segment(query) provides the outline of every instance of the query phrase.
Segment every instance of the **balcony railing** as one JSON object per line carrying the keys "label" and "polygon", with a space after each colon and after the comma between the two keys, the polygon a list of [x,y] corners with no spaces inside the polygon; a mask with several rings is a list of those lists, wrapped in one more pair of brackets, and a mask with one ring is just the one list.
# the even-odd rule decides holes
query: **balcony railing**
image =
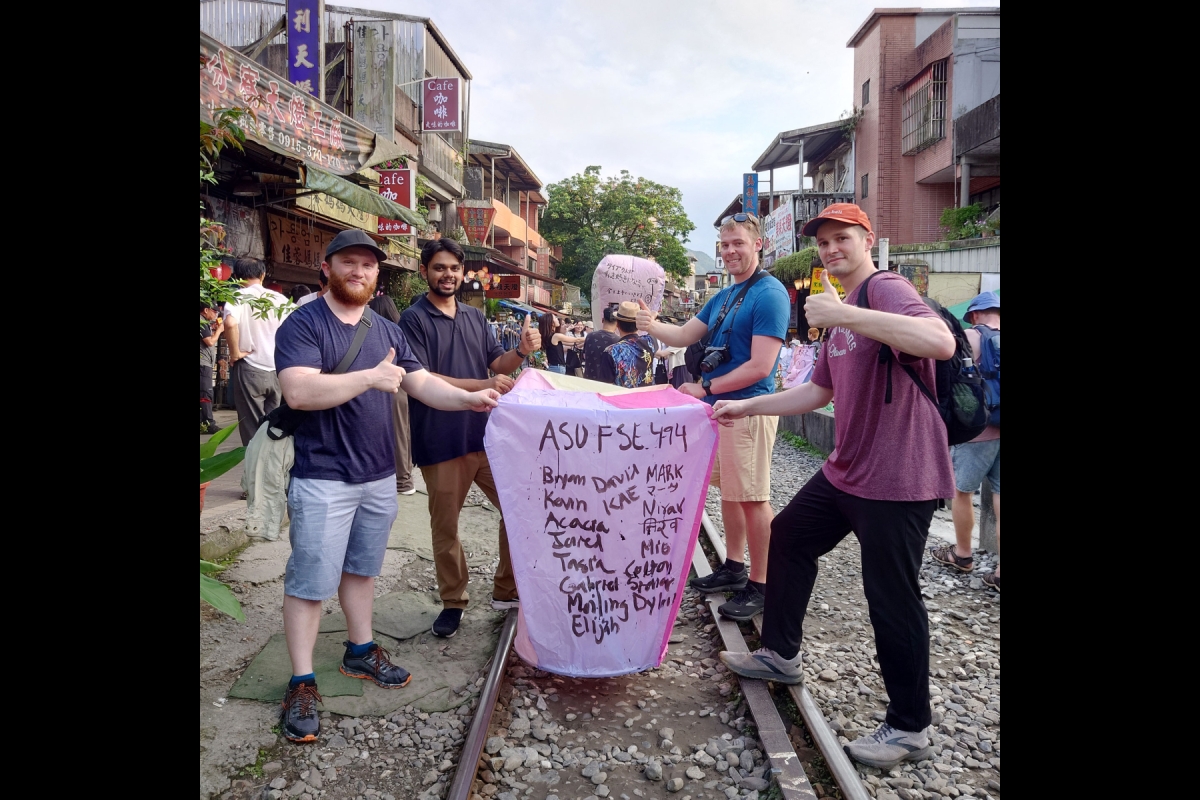
{"label": "balcony railing", "polygon": [[421,133],[420,157],[421,165],[442,182],[461,193],[463,189],[463,166],[460,154],[437,133]]}
{"label": "balcony railing", "polygon": [[801,195],[795,195],[796,205],[794,212],[797,227],[801,227],[802,223],[817,216],[827,207],[835,203],[851,203],[856,202],[854,192],[814,192],[806,191]]}

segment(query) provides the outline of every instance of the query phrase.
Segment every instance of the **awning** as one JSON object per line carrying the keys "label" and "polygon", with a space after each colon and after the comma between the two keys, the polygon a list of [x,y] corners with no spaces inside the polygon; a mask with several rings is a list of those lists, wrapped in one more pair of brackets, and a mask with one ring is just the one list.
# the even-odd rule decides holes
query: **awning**
{"label": "awning", "polygon": [[425,224],[423,218],[415,212],[382,196],[331,173],[310,165],[305,166],[305,188],[318,191],[336,198],[355,209],[387,219],[399,219],[419,228]]}
{"label": "awning", "polygon": [[[512,263],[512,260],[497,251],[477,246],[463,246],[468,261],[486,261],[494,266],[494,272],[501,274],[517,274],[554,285],[563,285],[562,281],[529,270]],[[493,256],[500,256],[494,259]]]}
{"label": "awning", "polygon": [[501,299],[499,302],[500,305],[527,315],[539,315],[538,311],[530,306],[513,300]]}

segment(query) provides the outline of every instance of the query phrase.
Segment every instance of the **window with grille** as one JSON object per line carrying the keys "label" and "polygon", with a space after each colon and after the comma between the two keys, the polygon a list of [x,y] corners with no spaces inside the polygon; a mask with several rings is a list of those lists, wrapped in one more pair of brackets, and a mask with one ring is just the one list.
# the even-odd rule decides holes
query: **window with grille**
{"label": "window with grille", "polygon": [[869,103],[870,97],[870,81],[869,79],[862,84],[862,98],[861,105],[865,107]]}
{"label": "window with grille", "polygon": [[902,109],[902,151],[904,155],[911,155],[929,147],[945,137],[947,102],[947,88],[946,84],[947,60],[942,60],[931,65],[907,86]]}
{"label": "window with grille", "polygon": [[861,180],[861,198],[865,200],[868,196],[868,174],[863,174]]}

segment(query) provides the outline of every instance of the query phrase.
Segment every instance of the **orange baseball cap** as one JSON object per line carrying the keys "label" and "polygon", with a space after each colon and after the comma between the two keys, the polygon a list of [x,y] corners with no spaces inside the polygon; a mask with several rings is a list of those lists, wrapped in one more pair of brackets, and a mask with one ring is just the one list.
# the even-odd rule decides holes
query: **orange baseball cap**
{"label": "orange baseball cap", "polygon": [[857,204],[847,203],[835,203],[827,207],[816,217],[808,221],[802,228],[802,234],[806,236],[812,236],[816,234],[818,228],[823,222],[831,220],[864,227],[868,232],[873,232],[869,218]]}

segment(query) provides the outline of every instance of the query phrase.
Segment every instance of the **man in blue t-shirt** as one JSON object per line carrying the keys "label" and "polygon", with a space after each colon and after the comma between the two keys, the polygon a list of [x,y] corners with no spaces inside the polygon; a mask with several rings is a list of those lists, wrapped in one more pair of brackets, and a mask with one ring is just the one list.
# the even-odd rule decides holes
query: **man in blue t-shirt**
{"label": "man in blue t-shirt", "polygon": [[[327,295],[292,312],[276,334],[274,358],[284,399],[290,408],[309,412],[294,433],[295,460],[288,494],[291,552],[285,572],[284,627],[293,675],[285,694],[281,716],[285,738],[297,742],[316,742],[319,732],[318,695],[312,661],[324,600],[337,593],[347,620],[348,639],[340,671],[347,676],[372,680],[382,688],[401,688],[412,679],[407,671],[391,662],[388,653],[373,642],[372,623],[374,580],[381,570],[391,527],[397,513],[391,403],[400,385],[414,398],[435,407],[450,410],[487,411],[500,397],[493,389],[471,392],[452,386],[421,368],[398,326],[375,314],[363,319],[367,304],[375,292],[379,265],[386,255],[364,231],[350,230],[338,234],[328,246],[322,268],[330,283]],[[358,354],[343,373],[331,374],[350,350],[360,325],[368,326]]]}
{"label": "man in blue t-shirt", "polygon": [[[735,284],[722,290],[682,327],[661,323],[642,301],[636,327],[668,346],[685,347],[700,340],[711,330],[709,348],[700,383],[685,383],[679,390],[711,404],[719,400],[736,400],[774,392],[774,370],[787,332],[790,304],[786,290],[774,277],[758,271],[762,241],[757,217],[752,214],[737,214],[724,218],[720,230],[721,257]],[[708,577],[692,579],[689,585],[703,592],[738,591],[737,595],[718,609],[722,615],[735,620],[749,620],[763,608],[772,510],[770,506],[770,468],[779,417],[740,418],[734,426],[721,426],[711,482],[720,489],[727,551],[727,561]],[[748,544],[752,568],[747,576],[743,559]]]}

